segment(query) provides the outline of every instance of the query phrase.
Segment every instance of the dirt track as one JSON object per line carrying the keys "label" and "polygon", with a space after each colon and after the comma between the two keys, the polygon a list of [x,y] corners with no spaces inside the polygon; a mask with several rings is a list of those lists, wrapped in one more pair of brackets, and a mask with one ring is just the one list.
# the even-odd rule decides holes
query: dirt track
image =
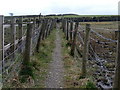
{"label": "dirt track", "polygon": [[53,60],[50,64],[50,68],[48,73],[47,78],[45,82],[46,88],[62,88],[63,87],[63,83],[64,69],[62,56],[61,51],[61,38],[59,34],[59,27],[57,24],[56,38],[55,42],[55,46],[56,46],[54,50],[53,54],[52,58],[53,56]]}

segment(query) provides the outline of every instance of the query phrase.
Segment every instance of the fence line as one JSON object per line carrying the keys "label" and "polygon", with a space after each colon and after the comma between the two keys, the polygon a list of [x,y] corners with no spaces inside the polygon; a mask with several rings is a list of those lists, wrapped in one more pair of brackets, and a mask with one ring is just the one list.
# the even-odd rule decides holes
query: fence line
{"label": "fence line", "polygon": [[[108,67],[106,66],[105,65],[106,62],[108,62],[108,59],[111,60],[114,58],[115,60],[115,56],[111,56],[108,54],[105,54],[109,52],[110,51],[105,52],[103,51],[102,50],[103,56],[98,53],[98,50],[97,53],[94,47],[94,46],[98,44],[99,44],[98,49],[101,48],[100,52],[102,49],[106,50],[108,49],[104,49],[104,47],[100,47],[101,44],[103,46],[107,45],[109,46],[105,46],[108,48],[109,51],[111,49],[112,50],[115,48],[109,48],[110,45],[114,43],[115,46],[118,41],[116,40],[111,39],[104,36],[105,35],[100,34],[91,28],[89,29],[91,30],[90,33],[95,33],[91,35],[90,38],[87,39],[88,40],[90,39],[89,52],[87,53],[86,51],[86,55],[83,52],[83,47],[86,48],[88,48],[83,46],[86,46],[84,42],[85,42],[85,38],[86,38],[85,33],[86,35],[85,30],[87,29],[84,29],[80,24],[78,30],[77,35],[77,39],[78,39],[75,44],[76,49],[79,55],[79,56],[83,58],[83,54],[84,55],[86,56],[87,55],[91,58],[86,59],[89,60],[87,59],[92,60],[96,63],[95,64],[99,67],[98,71],[100,68],[101,72],[97,74],[103,73],[102,74],[104,75],[105,73],[105,76],[103,76],[107,82],[103,82],[102,80],[98,82],[97,81],[97,86],[101,88],[112,88],[113,78],[112,79],[109,75],[111,72],[112,74],[114,70],[110,71]],[[71,26],[67,27],[64,27],[65,22],[67,22],[71,23],[71,22],[75,23],[74,21],[70,20],[64,19],[62,23],[64,24],[62,25],[64,30],[63,30],[65,34],[66,38],[67,37],[66,35],[66,31],[70,32],[68,34],[69,37],[71,33],[74,34],[75,32],[75,28],[72,28],[72,30],[68,27],[72,27]],[[95,37],[93,39],[92,35],[96,35],[97,36],[97,40]],[[110,58],[106,58],[105,59],[106,55],[109,55]],[[85,59],[81,62],[86,63],[83,61],[87,60]],[[104,41],[100,40],[102,39],[106,40]],[[71,49],[72,51],[72,46]],[[116,51],[111,51],[114,52]],[[107,28],[106,30],[108,30]],[[113,73],[112,75],[114,75]],[[67,30],[68,29],[70,30]],[[69,42],[69,39],[68,40]],[[115,65],[115,62],[114,63]]]}
{"label": "fence line", "polygon": [[[30,47],[30,50],[28,53],[32,53],[29,55],[34,55],[32,54],[35,53],[36,50],[34,49],[37,47],[37,43],[39,43],[38,48],[39,46],[41,41],[38,42],[39,36],[41,37],[40,40],[42,40],[42,38],[47,38],[47,37],[51,32],[53,29],[56,22],[56,20],[51,18],[40,18],[40,16],[39,15],[39,20],[34,17],[34,19],[33,23],[31,18],[26,19],[29,21],[25,22],[23,17],[17,17],[19,18],[14,17],[14,16],[8,19],[5,19],[5,22],[12,21],[8,23],[6,23],[4,23],[4,16],[0,16],[0,50],[0,56],[3,55],[3,58],[0,57],[0,62],[2,65],[2,67],[1,66],[0,71],[2,70],[2,72],[0,72],[2,75],[3,84],[7,83],[7,81],[9,78],[13,78],[10,76],[14,76],[13,73],[19,71],[21,67],[20,66],[25,63],[23,63],[25,58],[23,55],[25,54],[26,55],[27,53],[28,52],[24,53],[27,47]],[[3,34],[2,30],[3,32],[5,28],[6,28],[5,26],[6,24],[9,25],[9,23],[11,27],[7,27],[8,28],[12,31],[10,31],[12,37],[10,41],[8,40],[7,43],[7,45],[1,44],[5,42],[6,39],[10,39],[6,35],[5,33],[10,33],[9,32],[9,30],[5,30],[5,31]],[[31,45],[26,43],[29,41],[26,39],[30,37],[26,36],[26,34],[29,30],[31,33],[30,29],[34,31],[31,34],[31,40],[32,45],[30,46]],[[27,26],[29,28],[26,28],[26,23],[27,24],[29,24],[33,26],[34,27],[31,27]],[[42,22],[45,21],[46,23],[45,25],[44,22]],[[5,38],[6,37],[5,40],[4,40],[4,36]],[[26,46],[24,45],[26,44],[28,45]],[[44,25],[44,27],[43,28],[43,23]],[[2,47],[1,45],[2,45],[4,46]],[[30,56],[29,57],[26,58],[30,58]],[[13,49],[14,47],[14,51]],[[44,36],[45,35],[47,36]]]}

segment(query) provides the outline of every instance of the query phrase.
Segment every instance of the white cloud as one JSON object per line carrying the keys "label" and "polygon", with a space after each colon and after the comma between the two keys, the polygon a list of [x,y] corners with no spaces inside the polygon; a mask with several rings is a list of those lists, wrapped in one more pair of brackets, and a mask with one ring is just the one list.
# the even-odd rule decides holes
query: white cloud
{"label": "white cloud", "polygon": [[39,14],[41,12],[43,14],[62,13],[69,13],[86,14],[99,14],[97,15],[102,14],[117,14],[118,8],[118,1],[120,0],[2,0],[0,4],[0,14],[7,15],[11,12],[12,12],[16,15],[31,14]]}

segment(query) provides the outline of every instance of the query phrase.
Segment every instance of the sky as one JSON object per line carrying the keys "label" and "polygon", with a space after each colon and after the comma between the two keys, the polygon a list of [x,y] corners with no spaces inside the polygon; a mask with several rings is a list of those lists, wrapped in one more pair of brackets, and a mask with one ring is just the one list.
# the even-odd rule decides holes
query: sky
{"label": "sky", "polygon": [[53,14],[70,14],[68,13],[83,15],[117,15],[118,13],[118,4],[119,0],[1,0],[0,3],[0,15],[9,15],[9,13],[13,13],[15,15],[39,15],[41,13],[42,15]]}

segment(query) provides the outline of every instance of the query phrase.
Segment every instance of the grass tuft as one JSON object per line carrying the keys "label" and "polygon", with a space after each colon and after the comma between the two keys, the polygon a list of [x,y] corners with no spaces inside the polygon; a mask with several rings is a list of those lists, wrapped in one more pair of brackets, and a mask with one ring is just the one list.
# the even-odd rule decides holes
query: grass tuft
{"label": "grass tuft", "polygon": [[22,67],[21,71],[19,72],[20,78],[21,83],[24,83],[28,81],[26,80],[30,77],[29,76],[33,78],[34,79],[35,78],[33,70],[33,67],[31,65],[27,65],[29,66]]}
{"label": "grass tuft", "polygon": [[94,83],[90,81],[88,81],[86,86],[87,90],[92,89],[97,89]]}

